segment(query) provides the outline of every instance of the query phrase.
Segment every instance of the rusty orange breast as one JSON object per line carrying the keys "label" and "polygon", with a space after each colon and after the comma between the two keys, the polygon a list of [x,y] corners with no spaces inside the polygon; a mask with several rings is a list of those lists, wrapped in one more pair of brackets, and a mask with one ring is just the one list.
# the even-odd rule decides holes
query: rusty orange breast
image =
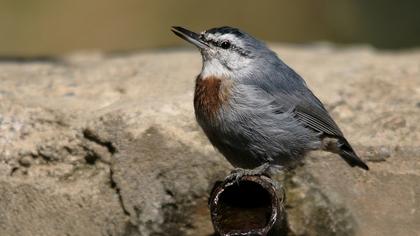
{"label": "rusty orange breast", "polygon": [[229,90],[231,85],[230,81],[224,78],[212,77],[201,78],[199,75],[196,80],[195,92],[194,99],[194,107],[197,115],[212,118],[217,114],[222,105],[226,103],[229,97]]}

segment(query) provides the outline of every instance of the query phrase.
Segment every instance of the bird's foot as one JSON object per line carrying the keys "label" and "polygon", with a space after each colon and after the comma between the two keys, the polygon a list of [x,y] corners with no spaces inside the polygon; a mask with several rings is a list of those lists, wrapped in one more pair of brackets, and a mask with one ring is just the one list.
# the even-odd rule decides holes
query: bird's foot
{"label": "bird's foot", "polygon": [[232,181],[236,182],[244,176],[251,175],[263,175],[270,176],[269,169],[270,171],[270,165],[269,163],[265,163],[253,169],[249,169],[235,168],[225,179],[225,181]]}

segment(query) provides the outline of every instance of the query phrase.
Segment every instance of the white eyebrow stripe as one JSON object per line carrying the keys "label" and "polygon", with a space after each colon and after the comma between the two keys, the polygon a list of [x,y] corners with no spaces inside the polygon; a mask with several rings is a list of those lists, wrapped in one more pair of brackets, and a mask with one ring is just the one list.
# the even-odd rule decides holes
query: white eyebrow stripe
{"label": "white eyebrow stripe", "polygon": [[219,38],[221,40],[227,40],[231,42],[238,43],[236,42],[240,42],[236,36],[232,34],[223,34],[225,35],[220,35]]}

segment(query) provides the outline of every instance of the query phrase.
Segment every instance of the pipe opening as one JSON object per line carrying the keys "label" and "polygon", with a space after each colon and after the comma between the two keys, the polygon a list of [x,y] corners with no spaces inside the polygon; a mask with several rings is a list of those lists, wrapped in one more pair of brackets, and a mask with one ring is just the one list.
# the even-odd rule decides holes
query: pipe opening
{"label": "pipe opening", "polygon": [[261,229],[267,227],[273,214],[272,199],[270,192],[265,189],[264,187],[257,183],[252,181],[243,180],[238,183],[235,183],[225,188],[224,191],[220,194],[217,208],[215,214],[216,218],[216,222],[218,222],[221,229],[226,232],[233,231],[240,231],[242,232]]}

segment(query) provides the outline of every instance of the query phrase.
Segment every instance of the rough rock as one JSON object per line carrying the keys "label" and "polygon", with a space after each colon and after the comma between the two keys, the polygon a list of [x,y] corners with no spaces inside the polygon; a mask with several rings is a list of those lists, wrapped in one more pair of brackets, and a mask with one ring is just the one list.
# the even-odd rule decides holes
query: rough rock
{"label": "rough rock", "polygon": [[[210,235],[212,231],[207,206],[208,194],[215,180],[223,178],[231,167],[211,146],[195,122],[192,105],[193,80],[201,67],[201,57],[193,50],[163,50],[121,55],[83,54],[42,61],[0,61],[0,235]],[[400,52],[382,52],[363,47],[337,48],[330,46],[299,47],[278,45],[274,47],[281,57],[304,77],[308,84],[326,105],[350,141],[372,169],[368,172],[349,167],[335,155],[316,152],[310,154],[303,165],[281,179],[287,191],[288,221],[291,235],[416,235],[420,230],[420,125],[420,51]]]}

